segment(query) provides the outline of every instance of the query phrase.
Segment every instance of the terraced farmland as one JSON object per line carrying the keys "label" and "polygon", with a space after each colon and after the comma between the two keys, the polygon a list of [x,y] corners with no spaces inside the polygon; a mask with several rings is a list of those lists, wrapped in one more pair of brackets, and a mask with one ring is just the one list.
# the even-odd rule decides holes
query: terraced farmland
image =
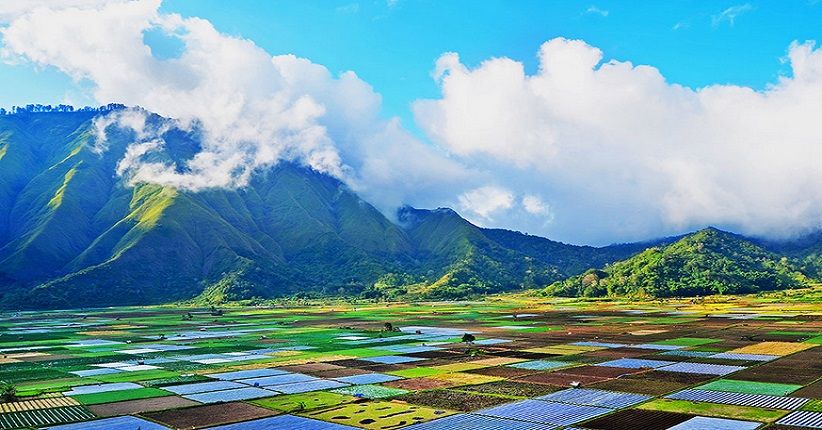
{"label": "terraced farmland", "polygon": [[698,303],[672,301],[652,303],[562,300],[511,296],[482,302],[392,304],[343,302],[216,309],[165,307],[4,314],[0,323],[0,380],[5,381],[6,393],[0,405],[0,429],[26,428],[144,430],[205,428],[227,430],[278,429],[556,429],[787,429],[822,428],[822,304],[731,297]]}

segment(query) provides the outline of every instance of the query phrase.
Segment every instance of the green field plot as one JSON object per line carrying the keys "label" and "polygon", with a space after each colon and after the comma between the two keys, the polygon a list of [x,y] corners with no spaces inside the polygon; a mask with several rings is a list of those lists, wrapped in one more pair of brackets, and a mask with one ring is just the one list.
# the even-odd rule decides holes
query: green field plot
{"label": "green field plot", "polygon": [[667,399],[658,399],[643,404],[638,407],[640,409],[692,414],[698,415],[765,422],[771,422],[775,421],[788,413],[789,411],[761,408],[741,406]]}
{"label": "green field plot", "polygon": [[722,339],[702,338],[698,338],[682,337],[678,338],[653,342],[654,344],[663,345],[667,345],[682,346],[691,347],[700,346],[708,344],[720,342]]}
{"label": "green field plot", "polygon": [[355,386],[345,387],[333,390],[332,392],[340,394],[362,397],[372,399],[380,399],[392,397],[407,393],[409,391],[405,390],[377,385],[359,385]]}
{"label": "green field plot", "polygon": [[312,393],[296,394],[262,399],[251,401],[250,403],[267,408],[288,413],[293,413],[306,411],[310,411],[322,408],[326,408],[352,402],[357,399],[351,396],[327,392],[316,392]]}
{"label": "green field plot", "polygon": [[698,387],[698,389],[707,390],[754,394],[761,394],[783,396],[803,387],[802,385],[774,383],[720,379]]}
{"label": "green field plot", "polygon": [[412,368],[404,369],[401,370],[388,372],[389,374],[406,378],[413,378],[424,377],[441,374],[446,372],[444,370],[428,367],[416,367]]}
{"label": "green field plot", "polygon": [[206,381],[210,381],[212,379],[202,375],[179,375],[175,376],[157,379],[143,380],[140,383],[145,386],[150,387],[159,387],[189,383]]}
{"label": "green field plot", "polygon": [[66,407],[15,412],[0,414],[0,428],[7,429],[27,428],[36,427],[87,420],[95,418],[93,414],[82,406],[73,406],[71,407]]}
{"label": "green field plot", "polygon": [[[212,315],[208,309],[165,306],[54,313],[27,313],[0,319],[0,349],[9,348],[0,362],[0,379],[16,387],[19,401],[3,403],[0,428],[41,427],[60,422],[93,419],[91,413],[109,416],[136,414],[174,428],[201,428],[286,413],[366,429],[401,429],[417,423],[541,396],[563,390],[578,381],[584,388],[642,394],[652,397],[635,412],[648,415],[690,414],[772,423],[788,411],[664,399],[666,394],[688,388],[821,399],[822,373],[815,364],[822,361],[822,348],[807,348],[822,331],[822,307],[800,304],[795,312],[804,326],[789,329],[769,320],[742,321],[732,317],[737,307],[764,314],[791,313],[791,303],[741,305],[760,298],[718,298],[704,304],[673,300],[649,303],[608,300],[552,299],[522,295],[473,302],[379,303],[329,303],[319,300],[266,307],[225,307],[223,315]],[[274,383],[284,372],[300,375],[297,380],[332,380],[370,373],[391,374],[402,379],[377,384],[348,386],[322,391],[280,395],[204,406],[170,393],[162,387],[204,382],[231,388],[252,379]],[[635,369],[623,376],[623,369],[595,365],[620,358],[735,364],[739,361],[709,359],[691,351],[719,352],[756,348],[772,351],[774,346],[797,351],[765,362],[743,362],[750,367],[724,379],[716,376]],[[60,397],[75,386],[135,382],[124,390]],[[22,341],[6,333],[26,326],[47,328],[53,324],[66,327],[39,335],[25,335]],[[407,357],[417,361],[389,363],[365,360],[377,356]],[[437,350],[403,354],[393,348],[435,345]],[[677,352],[640,348],[630,346],[644,344],[677,346]],[[131,372],[122,370],[141,361],[159,368]],[[461,337],[466,331],[487,342],[463,343]],[[805,403],[802,410],[821,411],[820,399]],[[539,362],[561,362],[568,365],[554,368]],[[577,342],[597,342],[606,346],[582,346]],[[298,391],[302,381],[288,387]],[[387,322],[400,331],[386,329]],[[644,314],[624,314],[641,310]]]}
{"label": "green field plot", "polygon": [[366,429],[387,429],[404,427],[412,424],[418,423],[453,414],[454,412],[446,410],[440,410],[399,402],[371,401],[366,402],[342,405],[309,413],[301,414],[308,417]]}
{"label": "green field plot", "polygon": [[98,382],[94,380],[86,378],[63,378],[59,379],[47,380],[32,382],[17,385],[17,394],[20,396],[36,395],[41,393],[50,392],[67,391],[76,386],[96,384]]}
{"label": "green field plot", "polygon": [[174,378],[180,375],[179,373],[167,370],[157,369],[159,370],[154,370],[130,372],[122,372],[111,374],[92,377],[96,380],[107,383],[144,381],[157,379]]}
{"label": "green field plot", "polygon": [[822,336],[818,336],[814,337],[805,341],[805,342],[814,344],[818,345],[822,345]]}
{"label": "green field plot", "polygon": [[155,388],[138,388],[136,389],[77,395],[72,397],[82,404],[90,405],[130,400],[167,396],[173,395],[173,393]]}
{"label": "green field plot", "polygon": [[822,412],[822,400],[818,399],[812,399],[804,405],[802,406],[801,410],[806,411]]}

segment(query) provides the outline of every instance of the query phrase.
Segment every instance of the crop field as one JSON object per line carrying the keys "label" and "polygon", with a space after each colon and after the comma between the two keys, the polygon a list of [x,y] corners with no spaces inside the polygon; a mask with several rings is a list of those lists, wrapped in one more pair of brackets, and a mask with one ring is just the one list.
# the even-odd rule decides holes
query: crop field
{"label": "crop field", "polygon": [[4,392],[0,407],[0,429],[47,428],[64,430],[255,429],[452,429],[676,429],[822,429],[822,303],[764,297],[720,297],[701,300],[641,302],[534,298],[526,296],[504,296],[477,302],[380,303],[311,302],[215,309],[164,306],[2,314],[0,321],[0,372]]}

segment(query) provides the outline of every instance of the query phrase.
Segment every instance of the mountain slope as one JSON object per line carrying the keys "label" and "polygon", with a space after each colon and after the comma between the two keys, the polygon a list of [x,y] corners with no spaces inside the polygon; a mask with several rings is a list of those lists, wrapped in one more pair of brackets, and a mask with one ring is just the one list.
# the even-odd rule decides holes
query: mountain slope
{"label": "mountain slope", "polygon": [[[80,112],[25,112],[0,116],[0,307],[58,308],[157,303],[193,299],[216,301],[307,293],[361,295],[373,297],[455,298],[525,288],[540,288],[553,283],[551,290],[560,294],[587,294],[624,293],[669,294],[675,292],[765,289],[794,285],[789,280],[801,280],[793,271],[819,276],[819,237],[776,251],[800,262],[783,260],[738,236],[723,235],[717,243],[705,239],[699,248],[687,237],[598,248],[570,245],[512,231],[477,227],[449,209],[424,210],[405,207],[398,211],[396,224],[337,179],[287,161],[254,175],[247,187],[190,192],[151,184],[128,185],[115,171],[135,132],[110,126],[102,149],[92,121],[107,112]],[[199,134],[172,128],[164,133],[166,153],[155,158],[180,164],[199,151]],[[580,288],[582,280],[554,283],[589,269],[625,259],[649,247],[653,248],[605,270],[620,275]],[[166,119],[149,114],[147,125],[158,128]]]}
{"label": "mountain slope", "polygon": [[755,242],[767,250],[787,256],[795,261],[801,271],[816,279],[822,279],[822,229],[796,238],[786,240],[776,241],[759,239]]}
{"label": "mountain slope", "polygon": [[450,209],[426,210],[404,207],[398,211],[398,220],[416,247],[416,259],[423,262],[421,270],[425,275],[409,288],[401,284],[413,284],[414,280],[393,278],[384,281],[381,285],[388,296],[392,295],[391,290],[397,287],[406,295],[439,298],[457,298],[472,294],[496,292],[521,288],[536,288],[579,272],[593,264],[601,264],[624,258],[644,249],[645,245],[617,245],[600,248],[570,245],[535,236],[531,236],[514,231],[482,228],[475,226]]}
{"label": "mountain slope", "polygon": [[630,295],[660,297],[747,293],[805,286],[810,279],[789,259],[775,254],[740,236],[712,228],[708,228],[686,236],[673,243],[659,247],[652,247],[626,260],[620,261],[599,270],[591,270],[563,281],[556,282],[545,289],[545,294],[567,296],[611,296]]}
{"label": "mountain slope", "polygon": [[[153,303],[190,298],[225,277],[255,279],[257,291],[241,290],[256,295],[288,294],[306,288],[332,288],[352,282],[366,284],[396,265],[410,261],[411,247],[404,232],[335,179],[286,162],[258,177],[246,188],[190,193],[152,185],[126,186],[113,172],[132,136],[122,131],[110,130],[107,152],[96,152],[91,120],[94,112],[18,114],[0,117],[3,156],[0,160],[0,199],[0,278],[4,303],[47,307],[69,307],[84,304],[122,304]],[[197,145],[194,137],[171,131],[172,154],[190,153]]]}
{"label": "mountain slope", "polygon": [[[480,229],[450,210],[429,211],[406,208],[399,214],[400,224],[394,224],[337,179],[288,162],[254,176],[248,186],[238,189],[216,189],[195,193],[147,184],[128,187],[114,172],[134,136],[131,131],[107,128],[106,151],[98,151],[92,112],[56,113],[24,113],[0,117],[3,156],[0,160],[2,211],[0,218],[0,290],[3,306],[60,307],[92,305],[157,303],[191,298],[199,295],[209,300],[267,297],[311,291],[355,295],[387,278],[402,286],[413,285],[420,294],[429,297],[461,297],[465,295],[540,286],[573,273],[568,271],[627,255],[588,247],[576,247],[516,233]],[[170,160],[180,162],[198,151],[197,135],[172,129],[164,136]],[[518,237],[541,244],[514,250]],[[586,264],[569,265],[559,256],[569,253]],[[155,115],[148,122],[158,123],[164,120]]]}

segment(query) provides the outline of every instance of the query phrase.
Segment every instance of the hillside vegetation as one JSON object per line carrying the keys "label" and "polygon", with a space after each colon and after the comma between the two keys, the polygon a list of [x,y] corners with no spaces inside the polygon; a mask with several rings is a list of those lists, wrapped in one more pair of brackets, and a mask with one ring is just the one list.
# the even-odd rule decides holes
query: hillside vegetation
{"label": "hillside vegetation", "polygon": [[[93,120],[107,111],[24,111],[0,116],[0,308],[59,308],[162,303],[184,300],[207,302],[312,294],[360,296],[376,299],[411,298],[454,299],[529,288],[544,289],[550,294],[599,296],[624,294],[673,295],[744,292],[794,287],[820,275],[822,234],[787,243],[756,242],[710,229],[687,237],[603,247],[574,246],[508,230],[479,228],[448,208],[430,210],[402,207],[393,221],[336,179],[289,161],[254,175],[246,187],[192,192],[146,183],[129,185],[115,172],[134,136],[132,131],[109,126],[106,142],[98,142]],[[164,134],[166,153],[154,160],[182,165],[200,150],[198,134],[172,128]],[[149,127],[166,119],[149,115]]]}
{"label": "hillside vegetation", "polygon": [[571,278],[551,284],[544,292],[549,295],[598,297],[627,295],[659,297],[688,296],[719,294],[738,294],[808,286],[811,279],[802,271],[802,266],[787,258],[766,250],[743,237],[712,228],[708,228],[686,236],[669,245],[652,247],[626,260],[617,262],[600,269],[592,269]]}
{"label": "hillside vegetation", "polygon": [[[637,249],[618,247],[597,248],[574,246],[513,232],[478,228],[449,209],[426,210],[401,208],[397,225],[336,179],[287,161],[254,176],[247,187],[190,192],[149,184],[128,185],[114,172],[133,137],[132,132],[109,126],[105,151],[100,152],[91,120],[101,112],[24,112],[0,117],[0,305],[7,307],[67,307],[159,303],[197,298],[206,302],[310,293],[352,295],[387,298],[403,295],[448,298],[546,285],[589,266],[627,257]],[[197,135],[173,129],[166,133],[167,160],[181,164],[199,150]],[[154,115],[149,121],[164,120]]]}

